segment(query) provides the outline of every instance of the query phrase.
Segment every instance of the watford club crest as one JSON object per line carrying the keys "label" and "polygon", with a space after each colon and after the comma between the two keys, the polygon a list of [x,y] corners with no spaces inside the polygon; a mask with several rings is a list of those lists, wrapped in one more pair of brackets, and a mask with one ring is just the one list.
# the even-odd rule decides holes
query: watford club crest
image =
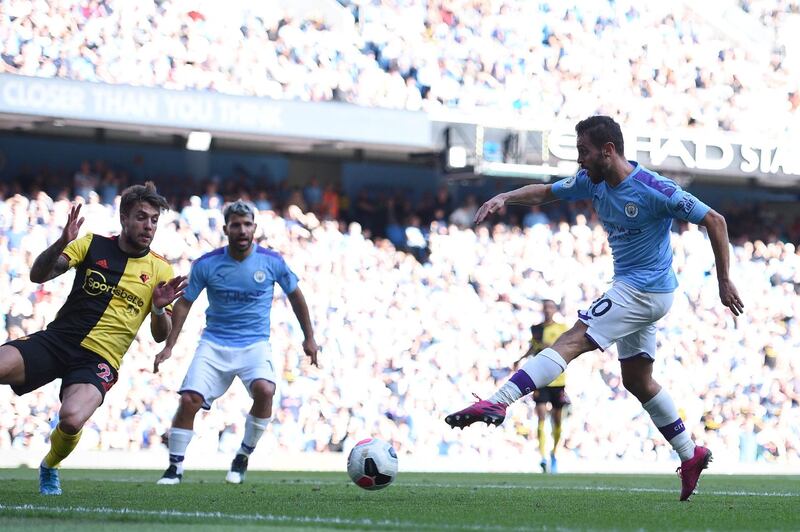
{"label": "watford club crest", "polygon": [[150,278],[150,276],[146,273],[141,273],[139,277],[141,279],[142,283],[146,284]]}

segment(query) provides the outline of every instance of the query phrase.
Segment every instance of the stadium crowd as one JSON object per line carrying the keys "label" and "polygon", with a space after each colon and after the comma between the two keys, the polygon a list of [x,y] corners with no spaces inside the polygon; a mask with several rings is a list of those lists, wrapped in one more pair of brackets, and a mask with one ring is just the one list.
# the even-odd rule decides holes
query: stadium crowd
{"label": "stadium crowd", "polygon": [[[367,434],[391,440],[400,454],[478,458],[519,455],[522,460],[538,461],[533,403],[527,400],[510,409],[509,419],[499,428],[450,431],[442,417],[471,399],[471,392],[486,397],[509,376],[512,362],[527,348],[530,324],[541,320],[541,298],[561,302],[563,319],[572,323],[577,310],[599,296],[612,278],[611,253],[601,227],[579,211],[568,223],[551,212],[531,212],[522,226],[503,223],[475,228],[448,221],[457,209],[471,209],[471,200],[456,209],[448,206],[443,219],[418,221],[406,239],[426,249],[423,255],[401,251],[388,238],[369,238],[358,221],[343,222],[290,205],[282,209],[260,203],[258,241],[281,252],[300,277],[322,349],[321,368],[308,367],[300,348],[302,335],[283,295],[277,297],[272,315],[272,344],[279,375],[277,408],[265,438],[268,449],[313,452],[344,452]],[[711,246],[697,226],[688,225],[673,233],[675,267],[681,284],[672,311],[661,322],[655,374],[674,396],[689,430],[719,458],[749,462],[800,463],[800,266],[800,250],[789,242],[738,241],[734,248],[732,274],[741,288],[746,313],[735,320],[718,301]],[[32,284],[27,276],[33,259],[59,235],[71,200],[84,202],[85,230],[109,235],[119,230],[115,195],[102,189],[102,180],[83,182],[79,171],[72,187],[52,197],[42,190],[23,196],[0,186],[0,342],[44,328],[64,301],[73,281],[71,272],[43,285]],[[173,358],[154,375],[151,366],[157,349],[145,327],[125,357],[118,382],[84,430],[81,449],[137,449],[160,447],[178,401],[176,393],[204,323],[202,295],[187,321]],[[613,351],[585,355],[569,366],[567,388],[573,403],[564,422],[565,452],[579,460],[666,460],[672,452],[635,399],[624,391]],[[194,258],[224,243],[219,206],[224,198],[212,189],[163,214],[153,247],[185,274]],[[0,449],[43,447],[57,411],[58,382],[19,398],[7,387],[0,387]],[[237,385],[197,420],[196,431],[209,448],[231,453],[239,446],[249,400],[242,385]]]}
{"label": "stadium crowd", "polygon": [[0,71],[26,75],[288,99],[350,102],[358,105],[433,111],[450,108],[542,120],[558,119],[571,121],[596,113],[615,115],[631,126],[695,127],[774,135],[798,132],[800,100],[799,48],[793,45],[800,8],[796,0],[743,0],[736,8],[743,24],[734,28],[724,16],[723,5],[709,12],[685,3],[625,0],[581,1],[565,5],[555,1],[521,2],[506,0],[339,0],[355,14],[353,24],[334,24],[315,15],[291,16],[274,2],[214,1],[193,2],[191,6],[169,0],[1,0],[0,5]]}

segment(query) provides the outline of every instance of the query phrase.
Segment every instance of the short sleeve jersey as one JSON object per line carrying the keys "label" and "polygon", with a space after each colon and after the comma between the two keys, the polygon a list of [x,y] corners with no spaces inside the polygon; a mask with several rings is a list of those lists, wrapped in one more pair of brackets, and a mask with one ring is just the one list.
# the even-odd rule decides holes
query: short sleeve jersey
{"label": "short sleeve jersey", "polygon": [[150,312],[153,290],[161,281],[166,282],[174,276],[172,267],[164,258],[149,250],[139,255],[129,255],[121,250],[116,237],[106,237],[90,233],[69,243],[63,252],[76,272],[71,292],[54,320],[48,325],[48,329],[106,359],[115,369],[119,369],[124,355],[128,350],[140,327]]}
{"label": "short sleeve jersey", "polygon": [[195,301],[204,288],[207,292],[208,306],[206,313],[206,326],[201,337],[213,343],[228,347],[243,347],[270,338],[270,314],[276,282],[287,295],[297,289],[298,279],[288,266],[280,254],[274,251],[258,246],[241,262],[231,257],[226,246],[203,255],[194,262],[190,271],[189,284],[182,297],[190,301]]}
{"label": "short sleeve jersey", "polygon": [[617,187],[609,187],[605,181],[594,185],[583,169],[575,176],[556,182],[552,188],[553,194],[560,199],[571,200],[590,199],[607,233],[613,256],[615,278],[645,292],[673,292],[677,286],[677,280],[672,268],[672,252],[670,242],[670,232],[673,217],[698,224],[711,208],[683,189],[674,182],[631,161],[634,169]]}

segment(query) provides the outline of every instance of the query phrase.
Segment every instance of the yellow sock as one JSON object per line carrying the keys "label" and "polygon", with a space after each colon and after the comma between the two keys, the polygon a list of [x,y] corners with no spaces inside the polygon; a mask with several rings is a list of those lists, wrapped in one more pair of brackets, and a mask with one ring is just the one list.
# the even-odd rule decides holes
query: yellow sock
{"label": "yellow sock", "polygon": [[539,446],[540,453],[543,459],[545,459],[546,455],[545,425],[545,421],[543,420],[538,421],[537,434]]}
{"label": "yellow sock", "polygon": [[553,424],[552,437],[553,435],[553,454],[555,454],[557,447],[561,437],[562,428],[560,423],[556,423],[558,424]]}
{"label": "yellow sock", "polygon": [[59,424],[52,432],[50,436],[50,441],[51,449],[45,457],[43,461],[45,466],[49,468],[57,467],[76,447],[82,434],[82,430],[73,435],[63,432]]}

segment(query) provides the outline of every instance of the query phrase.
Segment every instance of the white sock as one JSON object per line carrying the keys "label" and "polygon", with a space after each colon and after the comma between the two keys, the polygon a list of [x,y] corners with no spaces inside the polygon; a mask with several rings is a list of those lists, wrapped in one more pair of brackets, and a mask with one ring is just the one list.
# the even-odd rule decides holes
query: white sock
{"label": "white sock", "polygon": [[647,411],[654,423],[683,461],[691,459],[694,455],[695,446],[678,413],[673,401],[667,391],[663,387],[653,398],[643,404],[643,408]]}
{"label": "white sock", "polygon": [[242,443],[237,453],[249,456],[254,450],[257,443],[261,438],[269,423],[272,418],[258,418],[248,413],[245,423],[245,431]]}
{"label": "white sock", "polygon": [[508,405],[533,391],[538,387],[546,386],[558,377],[567,368],[567,363],[560,354],[551,348],[545,348],[536,355],[529,358],[521,368],[492,396],[488,400],[493,403],[502,403]]}
{"label": "white sock", "polygon": [[184,429],[172,427],[170,430],[168,441],[170,465],[176,465],[178,474],[183,473],[183,462],[187,448],[193,436],[193,430]]}

